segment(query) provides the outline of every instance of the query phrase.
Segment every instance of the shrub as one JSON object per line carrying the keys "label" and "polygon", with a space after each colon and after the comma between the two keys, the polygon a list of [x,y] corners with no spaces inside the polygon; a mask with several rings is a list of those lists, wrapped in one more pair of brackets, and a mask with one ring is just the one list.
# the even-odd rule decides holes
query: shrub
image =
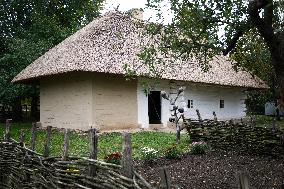
{"label": "shrub", "polygon": [[168,148],[165,152],[165,157],[169,159],[176,159],[180,158],[181,154],[181,152],[179,150],[177,145],[172,145],[172,146]]}
{"label": "shrub", "polygon": [[205,153],[208,149],[209,147],[205,142],[201,141],[197,142],[192,142],[191,147],[191,153],[194,154],[205,154]]}
{"label": "shrub", "polygon": [[150,160],[156,158],[158,154],[158,151],[152,148],[147,147],[143,147],[141,150],[141,155],[142,159],[146,160]]}
{"label": "shrub", "polygon": [[114,152],[108,155],[104,158],[105,162],[119,165],[120,163],[121,165],[121,161],[122,155],[118,152]]}

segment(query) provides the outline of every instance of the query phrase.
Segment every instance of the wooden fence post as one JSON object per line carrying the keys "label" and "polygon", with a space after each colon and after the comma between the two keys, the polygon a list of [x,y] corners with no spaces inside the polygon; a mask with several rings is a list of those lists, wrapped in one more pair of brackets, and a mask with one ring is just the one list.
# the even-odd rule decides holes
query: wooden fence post
{"label": "wooden fence post", "polygon": [[25,134],[23,130],[21,129],[19,138],[19,142],[20,146],[22,146],[23,148],[24,144],[24,140]]}
{"label": "wooden fence post", "polygon": [[218,121],[217,116],[215,111],[213,111],[214,121],[217,122]]}
{"label": "wooden fence post", "polygon": [[277,119],[273,118],[272,123],[272,131],[275,132],[276,130],[276,120]]}
{"label": "wooden fence post", "polygon": [[47,131],[44,145],[44,151],[43,155],[44,157],[48,157],[49,155],[49,148],[51,140],[51,132],[52,126],[47,126],[47,130],[46,133]]}
{"label": "wooden fence post", "polygon": [[123,133],[123,145],[122,149],[123,153],[122,162],[122,171],[123,175],[127,177],[132,179],[133,175],[133,169],[132,156],[131,139],[131,135],[128,133]]}
{"label": "wooden fence post", "polygon": [[10,134],[11,130],[11,125],[12,119],[6,119],[6,124],[5,133],[4,140],[8,142],[9,140],[10,142],[11,136],[11,132]]}
{"label": "wooden fence post", "polygon": [[160,189],[170,189],[172,188],[171,183],[171,179],[169,173],[169,171],[164,167],[162,168],[160,168],[160,178],[161,178],[159,186]]}
{"label": "wooden fence post", "polygon": [[[89,141],[90,147],[90,156],[89,158],[91,159],[95,159],[96,161],[97,157],[98,149],[97,151],[98,138],[96,129],[90,129],[89,133],[89,137],[90,143]],[[96,175],[96,169],[95,165],[90,165],[89,170],[89,175],[93,177],[94,176]]]}
{"label": "wooden fence post", "polygon": [[202,122],[202,118],[199,110],[197,108],[196,111],[198,118],[199,122]]}
{"label": "wooden fence post", "polygon": [[237,176],[237,181],[238,189],[247,189],[251,188],[249,186],[249,181],[248,176],[247,174],[242,172],[238,172],[236,178]]}
{"label": "wooden fence post", "polygon": [[256,126],[256,121],[253,117],[252,115],[250,118],[251,126]]}
{"label": "wooden fence post", "polygon": [[284,134],[282,134],[279,136],[280,144],[284,149]]}
{"label": "wooden fence post", "polygon": [[37,132],[36,134],[37,130],[37,126],[36,123],[32,123],[31,137],[30,142],[30,149],[34,151],[35,149],[35,144],[36,138]]}
{"label": "wooden fence post", "polygon": [[69,147],[70,142],[69,144],[70,129],[65,129],[64,132],[64,140],[63,151],[62,160],[65,161],[67,160]]}

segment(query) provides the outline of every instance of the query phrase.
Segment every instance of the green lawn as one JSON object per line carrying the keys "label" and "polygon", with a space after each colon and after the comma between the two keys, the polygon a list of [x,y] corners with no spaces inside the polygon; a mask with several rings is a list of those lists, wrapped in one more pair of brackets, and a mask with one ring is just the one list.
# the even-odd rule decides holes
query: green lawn
{"label": "green lawn", "polygon": [[[132,141],[133,159],[141,159],[141,147],[147,147],[152,148],[158,151],[157,156],[164,156],[164,152],[175,143],[175,133],[154,132],[145,131],[143,132],[132,133]],[[99,159],[103,159],[106,155],[117,151],[121,152],[122,146],[122,135],[119,133],[104,133],[99,135],[98,144],[99,153],[98,156]],[[73,156],[77,156],[86,157],[89,155],[89,145],[88,136],[80,135],[72,132],[70,138],[70,148],[69,155]],[[60,156],[62,152],[62,147],[64,135],[63,133],[53,129],[52,133],[52,137],[50,149],[50,156]],[[31,134],[31,124],[23,123],[13,123],[12,125],[11,134],[12,138],[18,140],[21,128],[25,133],[25,144],[28,146]],[[45,137],[45,131],[41,130],[37,132],[36,149],[37,152],[42,153],[43,151],[43,145]],[[178,146],[179,150],[184,153],[188,152],[189,148],[189,138],[187,134],[182,134],[181,138],[181,142]],[[3,137],[5,128],[3,124],[0,124],[0,136]]]}

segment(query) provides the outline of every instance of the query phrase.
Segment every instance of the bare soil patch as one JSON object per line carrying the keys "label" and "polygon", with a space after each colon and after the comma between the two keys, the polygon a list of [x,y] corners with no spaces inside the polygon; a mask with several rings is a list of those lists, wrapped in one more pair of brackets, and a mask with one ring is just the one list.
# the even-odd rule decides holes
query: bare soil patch
{"label": "bare soil patch", "polygon": [[157,158],[151,162],[137,161],[135,162],[136,170],[145,178],[155,186],[159,181],[159,169],[162,167],[167,167],[170,173],[173,184],[177,185],[181,188],[188,189],[232,189],[237,188],[237,181],[235,176],[238,171],[244,171],[248,174],[251,188],[256,189],[281,189],[284,181],[284,161],[283,157],[281,158],[266,156],[240,155],[239,153],[234,152],[218,151],[209,152],[203,155],[196,155],[186,154],[178,160],[172,160],[164,158]]}

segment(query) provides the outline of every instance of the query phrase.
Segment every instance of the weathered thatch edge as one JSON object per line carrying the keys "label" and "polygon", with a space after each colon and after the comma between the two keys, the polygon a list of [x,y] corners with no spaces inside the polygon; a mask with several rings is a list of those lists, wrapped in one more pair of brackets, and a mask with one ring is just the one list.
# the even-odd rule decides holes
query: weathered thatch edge
{"label": "weathered thatch edge", "polygon": [[[130,79],[151,79],[155,80],[156,79],[160,80],[164,80],[180,82],[191,84],[201,85],[210,86],[222,87],[237,88],[242,88],[246,90],[266,90],[270,88],[269,86],[265,84],[267,86],[263,87],[254,87],[239,85],[225,85],[213,83],[198,82],[179,80],[170,79],[156,78],[144,76],[135,76]],[[71,72],[63,72],[59,74],[55,74],[37,77],[35,78],[31,78],[23,80],[17,81],[13,81],[14,84],[23,84],[32,85],[30,84],[39,85],[41,80],[43,79],[54,78],[54,76],[59,77],[69,74],[80,73],[89,73],[93,74],[100,73],[105,73],[103,72],[91,72],[77,71],[73,71]],[[116,74],[108,73],[111,75],[115,75],[123,77],[125,77],[125,75],[121,74]]]}

